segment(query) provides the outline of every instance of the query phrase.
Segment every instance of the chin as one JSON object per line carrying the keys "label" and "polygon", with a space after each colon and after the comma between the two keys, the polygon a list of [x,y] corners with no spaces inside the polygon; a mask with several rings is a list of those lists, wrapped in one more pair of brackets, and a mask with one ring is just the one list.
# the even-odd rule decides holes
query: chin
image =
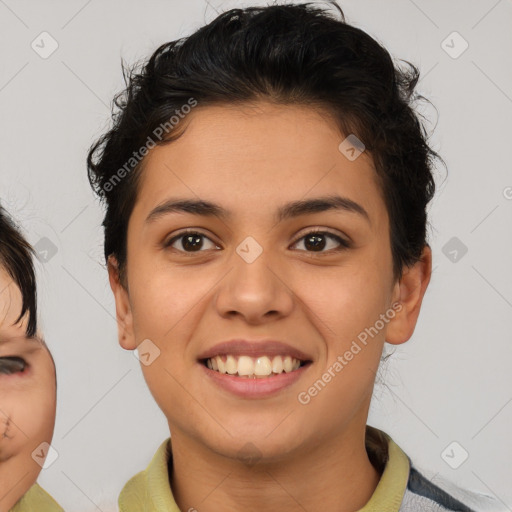
{"label": "chin", "polygon": [[242,433],[239,431],[236,436],[231,437],[227,435],[221,440],[206,442],[212,451],[229,459],[241,461],[249,467],[257,463],[261,464],[264,462],[270,464],[281,461],[294,453],[299,451],[301,444],[296,436],[290,436],[290,432],[284,432],[287,438],[277,435],[269,435],[273,428],[268,429],[253,429],[252,431]]}

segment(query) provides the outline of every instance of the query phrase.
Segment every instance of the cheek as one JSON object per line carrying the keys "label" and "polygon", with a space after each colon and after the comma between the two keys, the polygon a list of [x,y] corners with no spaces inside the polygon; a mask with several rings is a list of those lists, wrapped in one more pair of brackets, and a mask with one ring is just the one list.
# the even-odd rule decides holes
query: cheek
{"label": "cheek", "polygon": [[32,439],[37,440],[38,444],[44,441],[50,443],[53,435],[56,411],[56,384],[55,369],[49,355],[45,354],[44,358],[38,366],[35,377],[36,385],[36,392],[30,393],[30,397],[26,400],[32,402],[31,417],[34,423]]}
{"label": "cheek", "polygon": [[18,404],[19,409],[20,425],[31,439],[39,442],[48,441],[48,437],[51,437],[55,420],[56,403],[55,386],[51,383],[44,384],[40,382],[37,390],[28,391],[19,397]]}
{"label": "cheek", "polygon": [[200,308],[208,292],[214,285],[217,278],[213,276],[211,271],[202,272],[191,268],[181,269],[150,265],[143,270],[137,275],[133,275],[130,279],[130,299],[132,310],[134,328],[137,344],[147,338],[154,340],[156,344],[166,342],[170,339],[175,339],[182,325],[187,323],[188,317],[193,317]]}
{"label": "cheek", "polygon": [[32,431],[31,439],[38,444],[42,442],[46,442],[50,443],[53,435],[55,420],[56,405],[55,390],[49,388],[41,392],[37,399],[32,401],[33,406],[30,413],[30,419],[32,422],[28,428]]}
{"label": "cheek", "polygon": [[385,312],[389,295],[387,288],[388,275],[376,265],[367,265],[363,259],[351,261],[347,266],[330,269],[326,272],[316,272],[314,282],[309,281],[300,288],[294,290],[304,303],[317,319],[314,323],[318,326],[324,339],[331,340],[327,349],[345,350],[348,344],[367,328],[374,324],[379,318],[380,314]]}
{"label": "cheek", "polygon": [[323,432],[327,426],[322,422],[328,413],[333,430],[335,429],[360,407],[362,402],[370,400],[376,374],[380,362],[385,336],[385,323],[381,323],[381,314],[386,312],[388,296],[387,285],[388,274],[376,265],[372,266],[361,259],[343,267],[339,267],[331,272],[316,276],[314,286],[310,283],[309,290],[301,292],[304,302],[310,311],[305,310],[318,331],[325,346],[317,372],[304,386],[298,399],[300,409],[305,415],[305,421],[314,429]]}
{"label": "cheek", "polygon": [[3,395],[0,405],[1,412],[0,417],[0,463],[22,452],[30,452],[43,442],[50,442],[52,438],[55,418],[55,398],[49,393],[31,390],[17,390],[6,391]]}
{"label": "cheek", "polygon": [[28,359],[31,366],[31,373],[24,376],[0,376],[0,458],[9,458],[22,452],[26,452],[30,458],[31,452],[42,442],[51,442],[55,422],[56,404],[56,393],[55,370],[49,354],[44,351]]}
{"label": "cheek", "polygon": [[[197,316],[200,309],[201,298],[207,289],[203,280],[196,276],[193,283],[177,270],[173,275],[167,270],[154,269],[151,273],[134,277],[130,283],[130,298],[133,320],[133,327],[136,343],[144,347],[144,354],[148,354],[146,361],[141,361],[141,368],[147,384],[156,402],[165,410],[166,403],[178,401],[183,390],[175,379],[182,383],[186,374],[186,349],[198,320]],[[188,277],[192,273],[188,270]]]}

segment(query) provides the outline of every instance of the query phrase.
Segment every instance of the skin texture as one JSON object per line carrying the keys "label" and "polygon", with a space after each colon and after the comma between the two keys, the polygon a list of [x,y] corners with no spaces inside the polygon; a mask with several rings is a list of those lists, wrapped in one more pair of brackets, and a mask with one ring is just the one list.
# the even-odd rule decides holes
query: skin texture
{"label": "skin texture", "polygon": [[21,293],[10,276],[0,268],[0,366],[7,356],[16,356],[22,358],[28,364],[24,370],[8,374],[0,372],[0,511],[5,512],[12,508],[37,480],[41,467],[32,457],[32,453],[43,442],[50,443],[53,435],[56,409],[56,386],[55,367],[50,353],[41,337],[26,338],[27,315],[17,325],[15,322],[21,310],[22,304]]}
{"label": "skin texture", "polygon": [[[273,509],[294,512],[301,506],[310,512],[330,510],[355,511],[366,504],[381,477],[369,461],[364,444],[366,420],[384,341],[397,345],[411,338],[431,272],[431,249],[426,245],[421,261],[406,271],[401,281],[393,281],[388,217],[370,155],[365,153],[351,162],[337,148],[344,138],[328,116],[308,107],[270,105],[263,102],[249,106],[198,106],[183,122],[187,128],[179,140],[153,149],[145,159],[137,200],[128,224],[126,277],[127,289],[121,284],[114,256],[109,259],[109,278],[115,297],[121,347],[131,350],[148,338],[160,349],[160,356],[142,370],[152,394],[166,416],[172,434],[173,470],[169,479],[180,510],[198,509],[205,512]],[[275,396],[263,399],[238,398],[208,381],[197,360],[199,354],[216,343],[237,337],[256,340],[267,338],[283,341],[310,355],[313,363],[298,381]],[[360,332],[372,325],[399,300],[402,309],[332,381],[306,405],[299,404],[296,396],[310,387],[347,350]],[[348,197],[366,208],[371,222],[354,213],[330,211],[310,214],[276,223],[274,213],[283,203],[333,194]],[[174,212],[145,223],[151,210],[171,197],[210,200],[233,212],[229,221]],[[351,248],[338,251],[340,243],[327,237],[323,251],[317,252],[302,238],[317,227],[353,242]],[[199,252],[185,249],[180,238],[167,248],[164,244],[185,228],[193,228],[206,236]],[[237,246],[249,235],[264,249],[261,255],[250,265],[236,253]],[[250,441],[257,451],[258,463],[247,465],[238,452]]]}

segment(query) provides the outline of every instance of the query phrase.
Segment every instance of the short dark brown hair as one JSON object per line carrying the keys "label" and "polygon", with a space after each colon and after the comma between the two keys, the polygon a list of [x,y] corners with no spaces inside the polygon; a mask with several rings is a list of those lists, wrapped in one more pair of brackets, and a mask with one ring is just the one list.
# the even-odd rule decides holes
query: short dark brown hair
{"label": "short dark brown hair", "polygon": [[21,291],[22,299],[22,308],[19,316],[16,321],[17,324],[24,316],[28,312],[29,316],[26,331],[27,336],[31,337],[35,336],[37,328],[37,296],[35,272],[33,260],[34,250],[22,234],[21,230],[7,213],[4,208],[0,206],[0,265],[8,274]]}
{"label": "short dark brown hair", "polygon": [[[331,113],[344,135],[355,134],[373,158],[379,185],[390,217],[390,243],[392,252],[394,277],[400,278],[403,268],[418,261],[426,244],[427,205],[434,195],[435,184],[432,172],[435,158],[442,158],[428,145],[428,134],[413,107],[414,100],[426,98],[415,93],[420,71],[405,60],[405,67],[396,66],[387,50],[367,33],[347,23],[341,9],[334,1],[328,5],[337,9],[339,16],[335,17],[315,3],[280,5],[229,10],[188,37],[162,44],[141,68],[123,69],[127,88],[114,98],[113,127],[91,146],[87,159],[89,182],[107,206],[103,224],[105,232],[104,252],[106,260],[111,253],[117,258],[122,279],[126,258],[127,225],[137,197],[137,188],[144,161],[133,158],[134,152],[149,140],[157,127],[165,123],[192,98],[201,106],[246,103],[264,99],[283,105],[305,105],[322,108]],[[174,140],[179,133],[172,133],[155,143],[162,144]]]}

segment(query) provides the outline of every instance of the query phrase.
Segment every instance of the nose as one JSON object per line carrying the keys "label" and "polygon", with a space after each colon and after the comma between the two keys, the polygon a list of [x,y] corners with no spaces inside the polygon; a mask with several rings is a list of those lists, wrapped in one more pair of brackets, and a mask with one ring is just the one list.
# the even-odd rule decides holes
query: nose
{"label": "nose", "polygon": [[226,276],[221,281],[215,299],[215,306],[220,316],[227,317],[240,316],[249,324],[267,323],[290,315],[294,305],[294,295],[292,289],[291,274],[283,269],[275,259],[271,261],[265,250],[253,260],[245,257],[243,253],[235,252],[231,261],[232,265]]}

